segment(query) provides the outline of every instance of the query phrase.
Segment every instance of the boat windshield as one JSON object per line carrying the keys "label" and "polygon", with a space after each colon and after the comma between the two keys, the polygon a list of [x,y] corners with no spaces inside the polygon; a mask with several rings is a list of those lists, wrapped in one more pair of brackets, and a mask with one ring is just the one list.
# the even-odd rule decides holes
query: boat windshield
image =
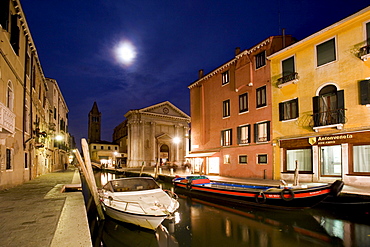
{"label": "boat windshield", "polygon": [[134,178],[130,178],[128,179],[117,180],[111,181],[111,182],[114,192],[138,191],[145,190],[157,189],[160,188],[158,184],[153,180],[152,179]]}

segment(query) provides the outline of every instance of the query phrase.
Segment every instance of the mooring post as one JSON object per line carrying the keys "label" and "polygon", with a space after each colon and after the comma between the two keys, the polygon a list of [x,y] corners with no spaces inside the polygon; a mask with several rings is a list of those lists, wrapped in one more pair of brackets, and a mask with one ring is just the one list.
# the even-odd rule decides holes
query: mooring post
{"label": "mooring post", "polygon": [[297,186],[299,185],[299,173],[298,164],[298,160],[296,160],[295,163],[295,167],[294,180],[294,184],[292,185]]}
{"label": "mooring post", "polygon": [[87,140],[83,138],[81,141],[85,162],[83,161],[81,156],[78,150],[77,149],[76,156],[81,166],[84,175],[85,175],[87,183],[96,206],[99,217],[102,220],[106,219],[105,218],[99,198],[98,192],[91,164],[90,156],[88,150],[88,145],[86,141]]}

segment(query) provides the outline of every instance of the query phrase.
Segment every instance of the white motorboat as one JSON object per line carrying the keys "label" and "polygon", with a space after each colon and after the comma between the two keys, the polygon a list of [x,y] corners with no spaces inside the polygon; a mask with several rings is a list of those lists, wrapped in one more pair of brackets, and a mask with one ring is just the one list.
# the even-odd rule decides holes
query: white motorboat
{"label": "white motorboat", "polygon": [[161,224],[163,220],[170,216],[178,209],[179,205],[176,194],[170,191],[162,190],[153,178],[147,177],[130,177],[126,178],[114,179],[105,184],[100,192],[100,198],[104,209],[107,215],[114,219],[125,222],[134,224],[146,228],[154,230]]}

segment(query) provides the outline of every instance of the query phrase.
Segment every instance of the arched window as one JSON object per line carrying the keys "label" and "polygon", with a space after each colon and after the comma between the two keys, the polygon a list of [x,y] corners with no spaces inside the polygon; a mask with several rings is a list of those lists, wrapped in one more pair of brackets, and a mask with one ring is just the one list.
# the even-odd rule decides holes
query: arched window
{"label": "arched window", "polygon": [[319,95],[313,98],[313,106],[314,120],[315,126],[324,126],[345,123],[344,108],[344,90],[340,90],[338,91],[336,86],[332,85],[327,85],[320,90]]}
{"label": "arched window", "polygon": [[6,97],[7,95],[7,99],[6,103],[7,102],[6,106],[11,110],[13,110],[14,93],[13,89],[13,85],[11,81],[8,81],[7,93]]}

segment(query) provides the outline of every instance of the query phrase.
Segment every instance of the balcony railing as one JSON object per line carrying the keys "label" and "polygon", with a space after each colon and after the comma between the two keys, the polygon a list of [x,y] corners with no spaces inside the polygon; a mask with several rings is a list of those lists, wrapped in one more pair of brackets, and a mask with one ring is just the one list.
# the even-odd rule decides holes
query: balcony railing
{"label": "balcony railing", "polygon": [[314,127],[327,126],[331,126],[340,124],[344,124],[346,121],[345,114],[345,110],[347,109],[335,109],[337,110],[325,111],[313,114]]}
{"label": "balcony railing", "polygon": [[11,134],[14,134],[15,132],[15,115],[10,109],[0,102],[0,133],[3,132]]}
{"label": "balcony railing", "polygon": [[278,79],[277,84],[277,85],[280,89],[284,84],[286,85],[292,83],[296,83],[298,80],[298,74],[297,72],[293,72],[293,73],[286,75]]}
{"label": "balcony railing", "polygon": [[366,61],[370,56],[370,45],[368,45],[361,47],[359,50],[359,57],[364,61]]}

